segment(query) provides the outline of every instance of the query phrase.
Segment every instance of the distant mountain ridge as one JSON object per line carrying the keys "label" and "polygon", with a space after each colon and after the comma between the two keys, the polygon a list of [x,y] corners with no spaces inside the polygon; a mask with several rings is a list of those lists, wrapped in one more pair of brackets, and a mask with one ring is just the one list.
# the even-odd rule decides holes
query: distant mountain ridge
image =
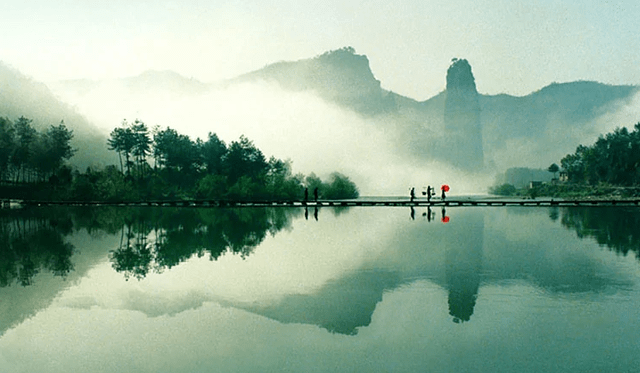
{"label": "distant mountain ridge", "polygon": [[368,57],[356,54],[354,48],[346,47],[334,51],[328,52],[310,59],[301,60],[293,62],[279,62],[268,65],[262,69],[245,74],[228,81],[227,84],[231,84],[259,80],[275,81],[284,89],[296,91],[314,91],[321,97],[365,115],[375,115],[391,111],[395,106],[394,94],[381,88],[381,83],[374,76],[370,68]]}
{"label": "distant mountain ridge", "polygon": [[[473,171],[479,169],[462,149],[453,149],[448,141],[445,120],[446,91],[421,102],[382,88],[372,71],[367,56],[358,54],[350,46],[301,60],[277,62],[221,83],[206,83],[169,71],[148,71],[136,76],[115,80],[111,82],[146,99],[149,94],[166,93],[171,97],[201,96],[225,86],[262,81],[273,83],[288,91],[314,93],[321,99],[362,116],[368,124],[388,135],[397,154],[412,162],[442,161],[454,167]],[[611,85],[587,81],[554,83],[524,96],[478,94],[481,134],[484,166],[502,171],[510,167],[545,167],[574,151],[578,144],[593,142],[602,131],[601,118],[629,105],[640,90],[636,85]],[[115,162],[114,154],[106,149],[106,136],[70,106],[61,102],[45,85],[34,81],[0,63],[0,114],[13,120],[22,115],[33,118],[36,125],[46,126],[64,121],[75,132],[74,146],[80,150],[71,161],[83,168],[90,164]],[[71,92],[70,97],[81,97],[97,89],[106,82],[81,79],[58,82],[53,92]],[[611,127],[632,125],[634,123],[610,123]],[[475,81],[478,90],[482,91],[483,81]],[[115,127],[120,122],[109,120]],[[443,71],[443,82],[447,74]]]}
{"label": "distant mountain ridge", "polygon": [[77,153],[71,158],[70,162],[82,170],[91,165],[115,163],[116,159],[115,155],[108,151],[106,145],[106,138],[100,134],[94,125],[81,115],[69,105],[60,101],[45,84],[37,82],[0,62],[0,117],[5,117],[13,121],[22,116],[33,120],[33,126],[40,131],[52,125],[59,125],[62,120],[66,126],[73,131],[74,137],[71,142],[72,147],[77,148]]}
{"label": "distant mountain ridge", "polygon": [[[177,95],[184,94],[195,95],[207,92],[211,87],[211,85],[192,78],[187,78],[176,72],[168,70],[159,71],[157,70],[147,70],[138,75],[114,80],[113,82],[121,84],[134,92],[163,91],[171,92]],[[72,79],[70,80],[65,80],[54,83],[57,89],[78,94],[83,94],[99,88],[104,81],[85,79]]]}
{"label": "distant mountain ridge", "polygon": [[[573,151],[580,142],[590,138],[594,141],[600,132],[594,123],[599,117],[629,104],[640,87],[632,85],[611,85],[590,81],[577,81],[565,83],[553,83],[526,96],[496,95],[479,94],[480,119],[486,164],[505,168],[518,165],[541,166],[552,161],[556,162],[564,155]],[[278,62],[231,80],[232,83],[262,80],[276,83],[287,90],[316,92],[322,98],[354,111],[368,118],[384,118],[380,125],[392,126],[402,140],[398,150],[421,160],[437,159],[446,161],[455,156],[443,144],[445,101],[446,91],[421,102],[412,99],[381,88],[380,83],[373,74],[366,56],[356,54],[353,48],[347,47],[312,58],[291,62]],[[502,159],[518,149],[524,160],[522,164],[514,164]],[[633,123],[616,123],[615,126],[625,126]],[[477,82],[478,87],[482,87],[482,82]]]}

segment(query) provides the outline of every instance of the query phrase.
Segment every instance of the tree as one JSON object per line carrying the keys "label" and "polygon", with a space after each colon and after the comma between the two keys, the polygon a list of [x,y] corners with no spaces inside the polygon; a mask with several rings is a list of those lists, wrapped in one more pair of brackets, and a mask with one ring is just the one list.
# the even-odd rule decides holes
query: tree
{"label": "tree", "polygon": [[292,173],[291,160],[283,161],[272,156],[269,160],[269,169],[266,176],[266,192],[269,197],[277,199],[285,199],[292,200],[300,198],[302,189],[302,183],[303,175],[298,175],[294,176]]}
{"label": "tree", "polygon": [[0,117],[0,181],[8,180],[11,157],[15,150],[16,145],[15,140],[13,123],[7,118]]}
{"label": "tree", "polygon": [[131,130],[133,138],[132,154],[135,158],[135,162],[137,166],[137,171],[138,177],[144,177],[144,170],[147,165],[146,158],[150,151],[151,141],[148,128],[145,123],[138,119],[137,118],[131,126]]}
{"label": "tree", "polygon": [[247,138],[241,134],[239,141],[233,141],[230,146],[223,162],[224,173],[228,176],[228,180],[231,185],[238,181],[242,176],[246,176],[255,182],[263,179],[268,169],[268,164],[262,152]]}
{"label": "tree", "polygon": [[328,185],[325,189],[324,193],[324,197],[328,199],[347,199],[356,198],[360,195],[358,189],[354,183],[346,176],[337,172],[335,172],[330,175],[330,180]]}
{"label": "tree", "polygon": [[322,180],[314,173],[312,173],[307,176],[306,177],[304,181],[305,186],[309,191],[311,194],[317,187],[318,191],[318,194],[323,197],[324,197],[324,186]]}
{"label": "tree", "polygon": [[16,181],[18,181],[21,173],[22,175],[22,180],[26,181],[25,173],[32,157],[33,151],[32,145],[36,141],[37,131],[31,126],[32,120],[22,116],[16,121],[14,125],[16,137],[16,146],[12,158],[12,162],[16,170]]}
{"label": "tree", "polygon": [[44,133],[39,136],[39,141],[40,145],[38,151],[35,152],[35,157],[40,159],[36,165],[41,174],[41,178],[53,175],[63,165],[64,161],[69,159],[73,156],[75,152],[70,143],[73,137],[73,131],[68,129],[65,125],[63,120],[59,126],[52,126]]}
{"label": "tree", "polygon": [[130,157],[135,144],[135,137],[133,132],[126,120],[122,120],[122,126],[116,128],[111,132],[110,137],[107,142],[110,150],[114,150],[118,152],[120,158],[121,170],[124,174],[124,170],[121,157],[124,155],[125,159],[126,173],[130,176],[132,163]]}
{"label": "tree", "polygon": [[164,168],[165,167],[170,167],[171,151],[178,136],[178,132],[168,127],[167,129],[160,131],[155,132],[153,142],[153,154],[155,159],[156,167]]}
{"label": "tree", "polygon": [[569,180],[573,182],[581,182],[585,181],[585,171],[584,156],[587,150],[585,146],[581,145],[577,147],[577,148],[574,154],[570,154],[561,159],[561,163],[562,167],[567,173]]}
{"label": "tree", "polygon": [[572,182],[587,182],[591,184],[596,184],[602,182],[617,185],[624,185],[628,186],[640,183],[640,123],[637,123],[631,132],[626,128],[617,128],[611,133],[599,136],[595,143],[591,146],[578,146],[575,153],[565,156],[561,161],[563,168],[567,171],[569,178]]}
{"label": "tree", "polygon": [[183,172],[192,172],[199,166],[200,162],[198,147],[196,143],[191,140],[188,136],[180,134],[175,129],[167,128],[167,129],[157,132],[154,137],[153,147],[154,146],[153,152],[160,166],[168,169]]}
{"label": "tree", "polygon": [[556,179],[556,174],[559,170],[559,166],[555,163],[554,163],[550,165],[547,170],[551,173],[553,174],[553,178]]}
{"label": "tree", "polygon": [[124,173],[124,169],[122,160],[123,146],[123,128],[116,128],[110,133],[110,137],[107,141],[108,149],[116,151],[118,153],[120,165],[121,172]]}
{"label": "tree", "polygon": [[220,140],[216,134],[210,132],[208,135],[208,140],[202,144],[201,151],[204,164],[208,174],[218,174],[222,173],[223,167],[223,161],[227,151],[226,144],[221,140]]}
{"label": "tree", "polygon": [[507,183],[505,183],[500,185],[494,186],[490,188],[489,189],[490,194],[502,196],[510,196],[516,194],[517,190],[514,185]]}

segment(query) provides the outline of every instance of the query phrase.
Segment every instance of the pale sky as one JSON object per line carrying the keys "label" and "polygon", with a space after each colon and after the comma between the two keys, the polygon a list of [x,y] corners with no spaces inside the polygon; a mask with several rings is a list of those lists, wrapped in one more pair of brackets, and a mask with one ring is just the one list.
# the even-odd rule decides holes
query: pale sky
{"label": "pale sky", "polygon": [[444,89],[446,70],[452,58],[467,58],[471,64],[480,93],[525,95],[554,82],[593,80],[613,84],[640,84],[640,1],[544,0],[409,0],[393,1],[327,0],[320,2],[293,0],[199,1],[195,0],[155,1],[115,0],[0,0],[0,60],[41,82],[78,78],[104,79],[136,75],[148,69],[169,70],[207,82],[233,77],[277,61],[309,58],[329,50],[350,46],[369,57],[373,73],[384,88],[423,101]]}

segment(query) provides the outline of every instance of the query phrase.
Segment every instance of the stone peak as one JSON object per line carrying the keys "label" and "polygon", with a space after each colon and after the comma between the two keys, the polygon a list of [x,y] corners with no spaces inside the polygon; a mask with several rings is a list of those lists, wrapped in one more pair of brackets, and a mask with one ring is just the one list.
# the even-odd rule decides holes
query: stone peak
{"label": "stone peak", "polygon": [[465,59],[452,58],[452,62],[447,71],[446,84],[446,90],[459,89],[469,89],[477,92],[475,82],[470,63]]}

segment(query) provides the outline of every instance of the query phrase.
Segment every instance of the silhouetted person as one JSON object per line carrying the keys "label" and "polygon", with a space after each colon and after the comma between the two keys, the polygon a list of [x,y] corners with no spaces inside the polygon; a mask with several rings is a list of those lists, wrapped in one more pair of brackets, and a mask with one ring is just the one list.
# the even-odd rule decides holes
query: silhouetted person
{"label": "silhouetted person", "polygon": [[307,202],[308,200],[308,188],[305,188],[304,191],[304,201]]}
{"label": "silhouetted person", "polygon": [[316,186],[314,189],[314,201],[317,202],[318,200],[318,189]]}
{"label": "silhouetted person", "polygon": [[444,188],[442,188],[441,198],[443,202],[444,200],[445,202],[446,197]]}
{"label": "silhouetted person", "polygon": [[410,191],[410,200],[412,203],[415,198],[415,188],[412,187]]}
{"label": "silhouetted person", "polygon": [[427,198],[427,200],[429,203],[432,196],[432,189],[430,185],[427,188],[427,194],[426,192]]}

